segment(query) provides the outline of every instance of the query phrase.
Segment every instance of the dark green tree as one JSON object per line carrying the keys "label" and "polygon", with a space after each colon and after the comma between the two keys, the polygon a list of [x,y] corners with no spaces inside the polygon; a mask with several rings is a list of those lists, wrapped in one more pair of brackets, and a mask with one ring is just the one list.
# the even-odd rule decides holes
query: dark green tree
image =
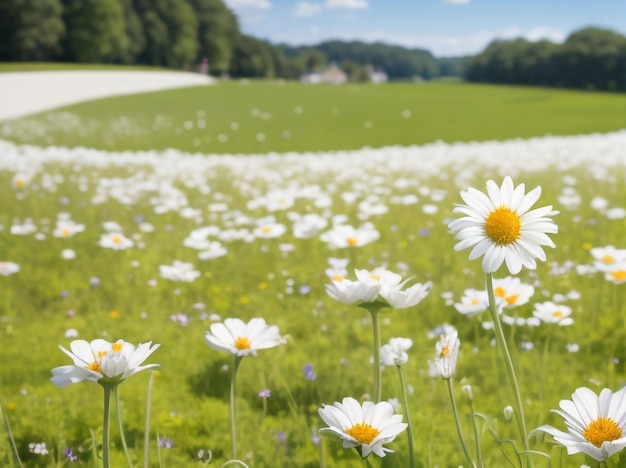
{"label": "dark green tree", "polygon": [[188,69],[196,60],[198,48],[197,31],[197,21],[192,7],[184,0],[134,0],[135,9],[141,21],[146,42],[146,46],[139,56],[139,61],[146,64],[176,68]]}
{"label": "dark green tree", "polygon": [[235,42],[240,33],[236,17],[224,4],[221,0],[189,0],[190,4],[194,10],[198,23],[197,37],[199,46],[196,61],[200,61],[204,58],[208,59],[211,72],[217,74],[228,71],[233,54]]}
{"label": "dark green tree", "polygon": [[560,75],[559,84],[568,87],[574,87],[603,90],[626,90],[626,37],[613,31],[597,28],[586,28],[575,32],[567,39],[556,55],[556,60]]}
{"label": "dark green tree", "polygon": [[61,40],[65,30],[62,15],[62,5],[60,0],[1,0],[0,5],[0,60],[29,61],[38,61],[51,60],[61,53]]}
{"label": "dark green tree", "polygon": [[123,63],[133,63],[145,47],[146,41],[141,21],[134,7],[132,0],[121,0],[123,5],[126,31],[129,41],[129,46],[125,54],[122,58]]}
{"label": "dark green tree", "polygon": [[246,35],[240,35],[235,42],[231,64],[229,72],[231,76],[238,77],[271,78],[276,77],[276,66],[272,50],[272,46],[268,43]]}
{"label": "dark green tree", "polygon": [[123,62],[129,57],[131,45],[129,37],[127,33],[123,5],[119,0],[63,0],[63,17],[67,32],[63,41],[64,57],[67,61],[104,63]]}
{"label": "dark green tree", "polygon": [[343,60],[340,65],[340,67],[348,76],[349,82],[368,82],[370,78],[368,72],[367,67],[363,65],[353,61],[349,60]]}
{"label": "dark green tree", "polygon": [[467,80],[474,81],[568,87],[599,90],[626,90],[626,37],[615,32],[597,28],[586,28],[573,33],[562,46],[546,41],[531,42],[521,39],[509,41],[495,41],[488,45],[485,50],[470,60],[465,72]]}
{"label": "dark green tree", "polygon": [[327,62],[328,62],[326,54],[319,50],[315,48],[303,48],[297,55],[296,59],[300,62],[303,69],[307,72],[319,72],[323,70],[327,67]]}

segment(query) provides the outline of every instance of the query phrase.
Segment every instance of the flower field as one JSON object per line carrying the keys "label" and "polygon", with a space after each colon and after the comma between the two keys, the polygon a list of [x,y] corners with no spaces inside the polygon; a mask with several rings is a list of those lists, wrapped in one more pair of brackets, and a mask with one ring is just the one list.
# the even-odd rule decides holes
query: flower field
{"label": "flower field", "polygon": [[[521,444],[514,414],[519,413],[494,336],[485,284],[485,270],[493,274],[495,295],[501,298],[502,327],[516,372],[531,449],[546,454],[528,456],[533,466],[597,466],[598,460],[585,451],[569,455],[553,430],[532,431],[546,425],[565,430],[562,416],[551,412],[583,386],[598,394],[605,388],[616,392],[626,384],[626,132],[525,139],[308,153],[229,155],[189,154],[178,150],[107,152],[93,149],[19,145],[0,140],[0,354],[0,405],[4,419],[0,456],[1,466],[92,466],[102,463],[103,398],[97,375],[121,376],[111,407],[110,466],[221,466],[234,456],[250,467],[362,467],[360,452],[372,466],[407,467],[413,451],[415,467],[469,466],[459,443],[458,422],[471,459],[479,450],[485,467],[516,466],[514,444]],[[555,248],[544,241],[545,263],[522,225],[523,262],[489,256],[489,269],[477,254],[454,250],[458,241],[448,227],[470,186],[483,192],[489,179],[500,185],[507,175],[528,192],[540,185],[539,206],[547,206],[559,232],[546,230]],[[407,295],[379,294],[386,302],[378,314],[357,305],[362,289],[347,299],[342,280],[362,281],[354,270],[400,274]],[[97,360],[87,373],[51,371],[81,361],[71,344],[77,340],[98,341],[93,355],[116,352],[133,342],[142,362]],[[389,420],[390,441],[375,444],[375,420],[348,432],[332,429],[341,414],[373,413]],[[392,346],[381,353],[380,400],[391,404],[358,405],[374,398],[372,319],[377,316],[381,343]],[[447,380],[437,364],[456,344],[437,341],[453,329],[459,338],[458,359]],[[623,437],[622,431],[608,438],[601,435],[584,436],[597,447]],[[236,445],[231,433],[232,395],[236,404]],[[412,445],[405,430],[405,408],[410,410]],[[612,455],[602,466],[620,466],[620,454]],[[449,395],[455,398],[458,420],[451,410]],[[394,369],[402,363],[403,385]]]}

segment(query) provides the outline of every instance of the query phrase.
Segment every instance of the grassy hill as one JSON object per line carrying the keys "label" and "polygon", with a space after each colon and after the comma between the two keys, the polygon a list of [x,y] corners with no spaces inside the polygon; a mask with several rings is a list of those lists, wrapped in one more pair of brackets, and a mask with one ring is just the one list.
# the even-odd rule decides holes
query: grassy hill
{"label": "grassy hill", "polygon": [[187,151],[210,153],[253,153],[355,149],[367,146],[373,147],[422,144],[437,141],[477,141],[614,131],[626,127],[626,95],[559,90],[542,88],[446,83],[409,84],[397,83],[383,85],[353,84],[342,86],[306,86],[296,83],[245,80],[221,83],[217,86],[190,88],[97,100],[0,124],[0,137],[26,143],[92,147],[110,150],[131,150],[176,148]]}

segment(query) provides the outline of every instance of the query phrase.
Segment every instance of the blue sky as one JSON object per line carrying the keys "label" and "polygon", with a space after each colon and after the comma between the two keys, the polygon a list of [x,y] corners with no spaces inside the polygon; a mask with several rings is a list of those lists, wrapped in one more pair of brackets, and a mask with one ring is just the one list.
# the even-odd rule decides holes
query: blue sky
{"label": "blue sky", "polygon": [[494,38],[507,39],[521,37],[531,40],[546,39],[561,43],[573,31],[590,25],[612,29],[626,35],[626,0],[305,0],[224,0],[237,15],[241,28],[245,33],[274,42],[284,42],[296,45],[317,43],[329,39],[376,41],[428,49],[437,56],[450,56],[479,53]]}

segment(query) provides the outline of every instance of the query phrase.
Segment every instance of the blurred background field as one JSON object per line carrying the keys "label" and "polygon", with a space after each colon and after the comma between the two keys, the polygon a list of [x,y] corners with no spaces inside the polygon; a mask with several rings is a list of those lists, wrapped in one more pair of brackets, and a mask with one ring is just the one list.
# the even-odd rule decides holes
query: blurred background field
{"label": "blurred background field", "polygon": [[340,86],[318,86],[280,81],[237,80],[212,86],[204,86],[96,100],[19,119],[0,122],[0,137],[23,143],[74,147],[80,146],[117,151],[178,149],[190,152],[221,154],[323,151],[431,143],[438,140],[449,142],[497,140],[552,135],[569,135],[620,130],[626,125],[626,96],[622,94],[464,83],[427,83],[423,84],[391,83],[385,85],[363,84],[348,84]]}

